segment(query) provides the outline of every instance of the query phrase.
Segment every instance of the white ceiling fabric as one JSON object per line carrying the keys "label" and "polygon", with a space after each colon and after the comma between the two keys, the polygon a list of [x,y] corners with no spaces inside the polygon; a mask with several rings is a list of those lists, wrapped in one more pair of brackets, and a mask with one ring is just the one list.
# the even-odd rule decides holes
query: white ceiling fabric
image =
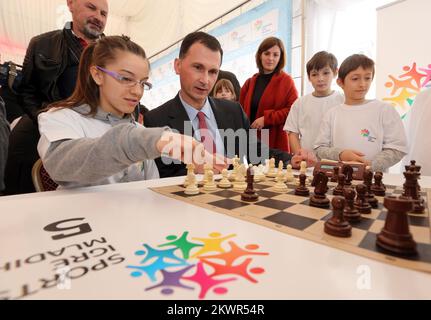
{"label": "white ceiling fabric", "polygon": [[[145,49],[150,56],[180,39],[188,33],[197,29],[245,1],[242,0],[110,0],[108,22],[105,31],[106,35],[121,34],[128,35]],[[45,32],[60,28],[71,18],[66,5],[66,0],[0,0],[0,52],[2,56],[2,61],[7,60],[22,62],[22,57],[29,42],[32,37]]]}

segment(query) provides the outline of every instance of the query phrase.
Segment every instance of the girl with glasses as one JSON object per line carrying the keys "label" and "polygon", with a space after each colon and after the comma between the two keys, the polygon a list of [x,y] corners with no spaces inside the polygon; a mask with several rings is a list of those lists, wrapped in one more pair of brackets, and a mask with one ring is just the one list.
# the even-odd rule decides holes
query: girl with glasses
{"label": "girl with glasses", "polygon": [[[37,148],[44,166],[52,179],[62,188],[79,187],[159,178],[159,174],[153,159],[160,157],[162,153],[171,155],[173,158],[184,161],[186,155],[198,155],[201,159],[191,158],[200,168],[203,164],[202,158],[215,162],[211,155],[205,153],[203,146],[192,138],[173,133],[167,128],[145,128],[134,120],[131,114],[142,98],[144,90],[152,88],[148,81],[150,66],[144,50],[125,36],[109,36],[101,39],[86,48],[81,57],[77,83],[72,96],[65,100],[50,105],[47,112],[41,113],[38,118],[41,137]],[[215,167],[220,170],[226,166],[219,158]]]}

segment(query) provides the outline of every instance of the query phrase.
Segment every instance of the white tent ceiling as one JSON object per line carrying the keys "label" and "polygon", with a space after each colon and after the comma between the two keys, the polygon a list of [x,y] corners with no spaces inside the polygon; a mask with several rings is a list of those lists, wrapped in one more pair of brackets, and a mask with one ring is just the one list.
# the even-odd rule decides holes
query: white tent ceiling
{"label": "white tent ceiling", "polygon": [[[107,26],[105,30],[106,35],[119,34],[126,34],[145,48],[149,56],[161,50],[180,39],[188,33],[195,30],[240,4],[245,0],[109,0],[110,9]],[[70,15],[67,9],[66,0],[0,0],[0,51],[3,60],[12,60],[20,62],[30,39],[34,36],[49,31],[63,27],[65,21],[70,20]]]}

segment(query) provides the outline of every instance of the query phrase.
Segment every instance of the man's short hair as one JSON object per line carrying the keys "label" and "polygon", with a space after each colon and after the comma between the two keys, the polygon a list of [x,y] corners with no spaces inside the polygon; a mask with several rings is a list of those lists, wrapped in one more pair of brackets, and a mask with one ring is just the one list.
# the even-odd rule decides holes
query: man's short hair
{"label": "man's short hair", "polygon": [[311,72],[314,70],[318,71],[328,66],[333,72],[335,74],[337,73],[338,63],[338,61],[336,57],[332,54],[325,51],[321,51],[317,53],[316,53],[308,62],[306,66],[308,77],[310,77]]}
{"label": "man's short hair", "polygon": [[182,42],[180,49],[179,56],[180,59],[184,58],[192,45],[195,43],[200,43],[209,49],[216,52],[216,51],[220,52],[222,61],[223,57],[223,51],[220,42],[213,36],[207,33],[203,32],[194,32],[187,35]]}
{"label": "man's short hair", "polygon": [[339,73],[338,77],[343,83],[345,79],[348,74],[353,71],[361,67],[364,69],[370,69],[372,70],[373,78],[375,74],[375,64],[373,60],[366,56],[362,54],[354,54],[344,60],[339,69]]}
{"label": "man's short hair", "polygon": [[262,64],[261,57],[263,53],[264,52],[270,49],[275,46],[278,46],[280,49],[280,60],[274,71],[274,73],[279,73],[285,67],[286,63],[286,52],[285,47],[282,41],[279,39],[275,37],[269,37],[264,40],[260,45],[257,52],[256,53],[255,60],[256,58],[256,63],[260,73],[264,73],[264,69]]}

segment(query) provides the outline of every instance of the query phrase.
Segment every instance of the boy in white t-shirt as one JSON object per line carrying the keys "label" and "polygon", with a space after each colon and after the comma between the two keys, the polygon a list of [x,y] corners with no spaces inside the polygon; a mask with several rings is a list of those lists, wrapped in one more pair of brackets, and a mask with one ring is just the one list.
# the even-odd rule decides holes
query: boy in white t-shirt
{"label": "boy in white t-shirt", "polygon": [[292,107],[290,111],[283,130],[288,132],[291,151],[296,154],[312,152],[315,141],[319,133],[320,124],[327,111],[336,106],[344,102],[344,96],[336,91],[332,90],[331,85],[338,72],[338,61],[334,55],[325,51],[322,51],[315,54],[306,66],[308,78],[314,88],[314,92],[305,96],[298,98]]}
{"label": "boy in white t-shirt", "polygon": [[343,89],[346,102],[328,111],[325,116],[321,125],[320,132],[315,144],[315,150],[318,157],[324,159],[360,162],[370,166],[373,171],[384,171],[397,163],[404,157],[408,150],[405,132],[400,116],[394,107],[377,100],[366,100],[366,96],[373,80],[375,72],[374,61],[363,55],[356,54],[349,57],[340,66],[337,84]]}

